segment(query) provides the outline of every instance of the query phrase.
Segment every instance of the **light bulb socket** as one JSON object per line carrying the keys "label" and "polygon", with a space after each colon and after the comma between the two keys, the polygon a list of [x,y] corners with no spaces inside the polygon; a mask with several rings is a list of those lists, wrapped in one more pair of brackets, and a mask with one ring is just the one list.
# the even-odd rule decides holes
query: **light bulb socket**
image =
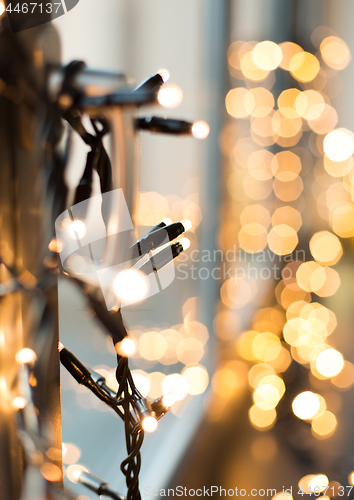
{"label": "light bulb socket", "polygon": [[125,500],[124,497],[110,489],[108,483],[104,481],[100,478],[90,473],[85,471],[81,471],[80,475],[78,477],[78,482],[97,494],[101,496],[107,496],[115,500]]}
{"label": "light bulb socket", "polygon": [[154,255],[143,264],[138,270],[142,272],[147,275],[151,274],[153,272],[157,272],[174,259],[183,251],[183,246],[179,241],[162,250]]}
{"label": "light bulb socket", "polygon": [[170,407],[166,407],[163,403],[163,396],[155,400],[151,403],[151,407],[154,412],[155,412],[156,418],[158,420],[164,415],[168,412],[169,408]]}
{"label": "light bulb socket", "polygon": [[142,117],[137,119],[135,123],[136,129],[148,131],[154,133],[161,133],[171,135],[192,135],[192,131],[193,123],[177,119],[173,119],[153,116],[151,117]]}
{"label": "light bulb socket", "polygon": [[134,91],[135,92],[142,92],[157,93],[165,82],[162,75],[158,73],[149,78],[137,87]]}
{"label": "light bulb socket", "polygon": [[155,412],[153,410],[151,404],[147,399],[143,398],[138,398],[133,404],[134,410],[135,410],[140,421],[141,423],[145,417],[150,417],[156,418]]}
{"label": "light bulb socket", "polygon": [[131,259],[135,260],[151,251],[152,251],[165,244],[169,241],[172,241],[186,231],[186,227],[183,222],[177,222],[152,230],[147,233],[131,247]]}
{"label": "light bulb socket", "polygon": [[91,378],[91,373],[89,369],[70,351],[64,347],[60,351],[59,355],[60,357],[60,361],[79,384],[85,384],[87,380]]}

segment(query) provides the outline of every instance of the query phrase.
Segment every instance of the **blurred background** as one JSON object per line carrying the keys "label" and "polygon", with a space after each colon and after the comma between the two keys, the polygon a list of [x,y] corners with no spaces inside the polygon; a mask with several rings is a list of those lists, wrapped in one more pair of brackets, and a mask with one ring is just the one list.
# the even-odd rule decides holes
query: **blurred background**
{"label": "blurred background", "polygon": [[[190,249],[175,262],[175,281],[161,293],[122,312],[137,351],[129,360],[137,386],[152,399],[171,391],[177,401],[154,434],[146,436],[142,452],[141,489],[174,487],[181,485],[190,490],[213,485],[228,489],[260,490],[257,495],[272,498],[301,498],[301,491],[315,491],[320,498],[353,497],[350,486],[354,482],[353,419],[354,349],[351,341],[353,317],[354,145],[352,110],[352,68],[354,4],[348,0],[231,0],[127,1],[83,0],[69,13],[53,22],[61,37],[63,64],[79,58],[92,68],[121,71],[137,84],[164,67],[172,74],[167,86],[174,97],[168,108],[144,109],[144,113],[209,122],[211,132],[205,141],[141,133],[140,193],[135,222],[139,226],[152,226],[165,217],[191,220]],[[126,457],[122,424],[84,388],[79,387],[62,371],[62,393],[63,459],[67,477],[77,463],[106,480],[112,488],[124,494],[125,484],[118,465]],[[67,282],[60,284],[60,340],[89,366],[107,377],[114,388],[115,352],[87,311],[85,302]],[[74,186],[84,167],[85,149],[77,142],[66,179]],[[96,498],[79,485],[66,480],[73,491],[85,498]]]}

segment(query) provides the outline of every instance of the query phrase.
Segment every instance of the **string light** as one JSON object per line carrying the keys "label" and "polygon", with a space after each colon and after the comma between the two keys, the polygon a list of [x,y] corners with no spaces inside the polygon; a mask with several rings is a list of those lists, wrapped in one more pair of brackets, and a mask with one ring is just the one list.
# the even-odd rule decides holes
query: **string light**
{"label": "string light", "polygon": [[118,355],[126,357],[132,356],[136,351],[136,346],[134,342],[131,338],[125,337],[122,341],[115,344],[115,349]]}

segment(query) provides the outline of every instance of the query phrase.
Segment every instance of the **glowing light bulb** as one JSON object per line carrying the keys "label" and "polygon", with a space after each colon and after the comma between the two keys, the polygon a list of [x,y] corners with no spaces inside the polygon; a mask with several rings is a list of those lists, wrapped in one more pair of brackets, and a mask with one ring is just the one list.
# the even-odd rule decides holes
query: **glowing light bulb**
{"label": "glowing light bulb", "polygon": [[191,229],[192,225],[191,221],[187,219],[183,220],[181,222],[184,227],[185,231],[189,231]]}
{"label": "glowing light bulb", "polygon": [[134,342],[131,338],[127,337],[125,337],[122,341],[115,344],[115,349],[117,353],[118,354],[122,356],[126,357],[130,356],[134,354],[136,350],[136,347]]}
{"label": "glowing light bulb", "polygon": [[18,351],[15,356],[16,361],[20,364],[34,364],[37,358],[36,354],[32,349],[28,348],[23,348]]}
{"label": "glowing light bulb", "polygon": [[151,433],[155,431],[157,429],[158,425],[157,419],[151,416],[147,416],[143,419],[142,423],[142,427],[144,431]]}
{"label": "glowing light bulb", "polygon": [[125,270],[120,272],[114,281],[113,286],[114,292],[122,301],[137,302],[143,300],[147,296],[148,292],[148,284],[143,273],[139,271],[129,269],[131,270]]}
{"label": "glowing light bulb", "polygon": [[67,467],[66,471],[66,475],[69,480],[74,483],[77,483],[80,479],[82,472],[89,472],[87,468],[79,464],[72,464]]}
{"label": "glowing light bulb", "polygon": [[59,352],[63,350],[65,347],[61,342],[58,342],[58,348]]}
{"label": "glowing light bulb", "polygon": [[178,106],[182,102],[183,98],[183,93],[179,86],[173,85],[169,85],[162,88],[158,93],[157,98],[159,103],[164,107],[170,108],[174,108]]}
{"label": "glowing light bulb", "polygon": [[19,396],[17,397],[16,397],[12,400],[11,405],[15,410],[23,409],[26,405],[27,404],[27,400],[24,398],[20,396]]}
{"label": "glowing light bulb", "polygon": [[162,403],[165,408],[169,408],[175,403],[175,399],[173,395],[170,393],[166,393],[162,398]]}
{"label": "glowing light bulb", "polygon": [[164,224],[168,225],[172,224],[172,220],[171,219],[167,217],[168,218],[161,219],[163,220],[160,222],[166,223]]}
{"label": "glowing light bulb", "polygon": [[0,16],[4,13],[6,9],[4,4],[1,0],[0,5]]}
{"label": "glowing light bulb", "polygon": [[210,129],[210,128],[207,122],[203,121],[198,121],[193,124],[192,129],[192,133],[195,138],[200,139],[204,139],[209,135]]}
{"label": "glowing light bulb", "polygon": [[72,221],[69,227],[69,231],[72,238],[74,239],[78,238],[81,239],[85,236],[86,232],[86,226],[84,222],[80,220],[76,220]]}
{"label": "glowing light bulb", "polygon": [[181,246],[182,244],[183,251],[187,250],[190,246],[190,240],[187,238],[182,238],[180,241]]}
{"label": "glowing light bulb", "polygon": [[160,75],[164,83],[168,81],[170,77],[170,73],[168,69],[164,68],[160,68],[157,73]]}

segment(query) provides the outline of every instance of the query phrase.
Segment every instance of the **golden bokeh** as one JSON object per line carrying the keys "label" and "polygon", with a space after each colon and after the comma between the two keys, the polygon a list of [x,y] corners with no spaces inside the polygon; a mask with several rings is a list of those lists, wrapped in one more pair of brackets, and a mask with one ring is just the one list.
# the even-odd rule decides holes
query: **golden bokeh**
{"label": "golden bokeh", "polygon": [[344,360],[342,354],[338,351],[332,348],[330,348],[321,352],[318,356],[316,360],[316,367],[319,373],[325,377],[328,378],[334,377],[340,373],[344,366]]}
{"label": "golden bokeh", "polygon": [[310,249],[311,253],[316,261],[323,265],[333,265],[337,263],[341,257],[343,253],[342,246],[338,237],[328,231],[320,231],[313,235],[310,241]]}
{"label": "golden bokeh", "polygon": [[268,235],[266,227],[258,223],[254,222],[253,223],[245,224],[241,229],[238,234],[238,241],[242,249],[249,253],[257,253],[261,251],[266,247],[267,243],[267,239]]}
{"label": "golden bokeh", "polygon": [[348,361],[344,361],[344,365],[342,369],[339,374],[331,378],[331,383],[337,388],[344,390],[346,390],[353,386],[354,382],[354,365]]}
{"label": "golden bokeh", "polygon": [[300,115],[295,106],[296,98],[301,94],[300,90],[293,88],[282,91],[277,100],[278,107],[281,112],[285,117],[290,118],[298,118]]}
{"label": "golden bokeh", "polygon": [[292,42],[286,41],[287,42],[280,43],[279,46],[281,48],[283,57],[281,62],[280,63],[280,67],[285,70],[290,71],[290,63],[292,59],[295,55],[303,52],[303,49],[297,44]]}
{"label": "golden bokeh", "polygon": [[184,376],[188,383],[188,390],[189,394],[194,395],[202,394],[206,389],[209,383],[209,377],[208,372],[204,366],[200,365],[195,365],[191,366],[187,366],[182,372],[182,376]]}
{"label": "golden bokeh", "polygon": [[320,64],[317,58],[312,54],[306,51],[297,53],[293,56],[289,64],[290,71],[293,77],[297,80],[301,82],[308,82],[313,80],[317,75],[320,69]]}
{"label": "golden bokeh", "polygon": [[323,95],[318,92],[314,90],[306,90],[299,93],[295,101],[295,107],[299,115],[307,120],[313,120],[318,119],[321,115],[325,108],[325,101]]}
{"label": "golden bokeh", "polygon": [[257,66],[263,70],[270,71],[275,69],[279,66],[281,62],[283,57],[282,50],[277,44],[271,41],[263,41],[256,44],[252,51],[252,57],[254,62]]}
{"label": "golden bokeh", "polygon": [[259,200],[265,200],[271,193],[273,188],[273,184],[271,179],[264,181],[258,181],[248,173],[244,178],[242,183],[244,192],[250,199],[258,201]]}
{"label": "golden bokeh", "polygon": [[281,181],[286,182],[295,180],[300,172],[302,167],[300,158],[297,155],[290,151],[283,151],[276,154],[272,160],[272,171],[274,172],[274,176]]}
{"label": "golden bokeh", "polygon": [[275,101],[272,93],[268,90],[263,87],[258,87],[251,89],[245,97],[244,102],[245,107],[249,114],[254,117],[265,117],[270,113],[274,106]]}
{"label": "golden bokeh", "polygon": [[241,213],[240,217],[240,221],[242,226],[252,223],[257,223],[261,225],[266,228],[270,225],[271,219],[269,210],[262,205],[258,204],[252,204],[245,207]]}
{"label": "golden bokeh", "polygon": [[353,166],[353,160],[351,156],[347,159],[342,161],[333,161],[329,158],[326,155],[323,160],[323,164],[326,171],[333,177],[342,177],[349,173],[351,170]]}
{"label": "golden bokeh", "polygon": [[351,54],[348,46],[343,40],[338,37],[334,36],[327,37],[321,42],[320,47],[321,54],[324,61],[328,66],[336,70],[342,70],[347,67],[351,59]]}
{"label": "golden bokeh", "polygon": [[349,205],[346,205],[339,207],[333,211],[332,216],[332,223],[333,231],[339,236],[343,238],[348,238],[354,236],[354,207]]}
{"label": "golden bokeh", "polygon": [[302,224],[302,218],[300,212],[294,208],[290,206],[282,206],[275,210],[272,217],[272,226],[278,226],[282,224],[286,224],[292,228],[297,232],[298,232]]}
{"label": "golden bokeh", "polygon": [[275,424],[276,418],[276,410],[274,409],[266,410],[262,410],[259,406],[255,405],[250,408],[249,413],[249,418],[251,423],[256,429],[263,430],[267,430],[271,428]]}
{"label": "golden bokeh", "polygon": [[324,139],[323,144],[324,151],[327,157],[331,160],[335,162],[341,162],[346,160],[351,157],[354,151],[354,137],[352,132],[344,128],[343,128],[333,130],[326,135]]}
{"label": "golden bokeh", "polygon": [[226,109],[229,115],[235,118],[247,118],[250,114],[245,105],[246,96],[248,95],[248,90],[243,87],[239,87],[230,90],[227,94],[225,99],[225,103]]}
{"label": "golden bokeh", "polygon": [[260,81],[264,80],[268,75],[270,71],[262,69],[255,64],[251,51],[245,54],[240,61],[240,65],[243,76],[248,79],[252,81]]}
{"label": "golden bokeh", "polygon": [[309,420],[315,417],[320,409],[320,402],[319,395],[314,393],[310,391],[305,391],[296,396],[292,404],[292,408],[295,415],[299,418],[305,420]]}
{"label": "golden bokeh", "polygon": [[277,198],[284,202],[289,202],[294,201],[299,198],[304,188],[303,182],[300,176],[296,176],[294,179],[287,181],[282,181],[277,178],[274,179],[273,185],[273,189],[275,194]]}
{"label": "golden bokeh", "polygon": [[257,180],[262,181],[272,179],[276,166],[273,161],[274,155],[270,152],[264,149],[259,150],[254,152],[250,155],[248,159],[247,166],[251,176]]}
{"label": "golden bokeh", "polygon": [[276,110],[272,118],[272,122],[275,133],[284,138],[290,138],[294,137],[301,131],[303,123],[301,117],[289,118],[283,114],[280,110]]}
{"label": "golden bokeh", "polygon": [[271,251],[278,255],[286,255],[292,253],[296,247],[298,243],[298,237],[296,232],[293,228],[286,224],[281,224],[272,228],[268,235],[268,244]]}
{"label": "golden bokeh", "polygon": [[296,272],[296,279],[299,286],[304,290],[308,292],[312,292],[311,278],[313,273],[322,266],[314,261],[307,261],[300,265]]}
{"label": "golden bokeh", "polygon": [[338,122],[338,116],[337,112],[333,107],[326,103],[322,106],[322,112],[318,117],[314,119],[310,119],[307,121],[308,125],[316,134],[323,135],[327,134],[334,129]]}

